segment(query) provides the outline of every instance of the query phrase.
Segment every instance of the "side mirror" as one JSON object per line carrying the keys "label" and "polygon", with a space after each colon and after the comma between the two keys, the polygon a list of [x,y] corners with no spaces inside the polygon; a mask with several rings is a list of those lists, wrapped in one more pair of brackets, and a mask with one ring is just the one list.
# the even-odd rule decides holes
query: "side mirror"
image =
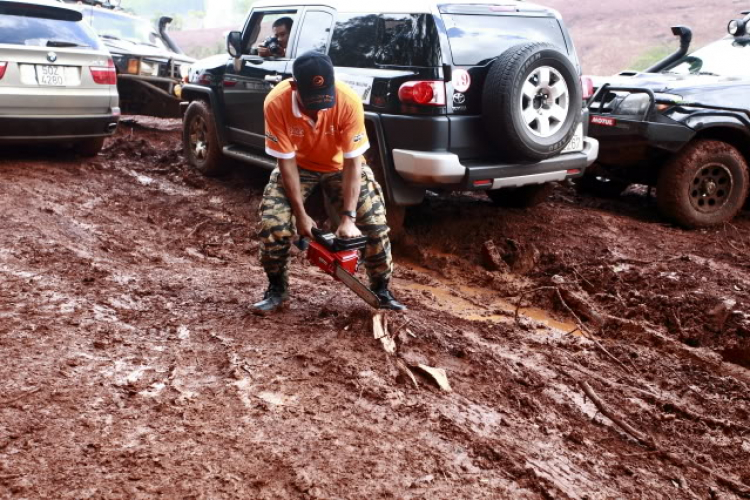
{"label": "side mirror", "polygon": [[237,31],[233,31],[228,34],[227,39],[227,50],[230,56],[234,58],[238,58],[241,57],[242,49],[242,36],[241,32]]}

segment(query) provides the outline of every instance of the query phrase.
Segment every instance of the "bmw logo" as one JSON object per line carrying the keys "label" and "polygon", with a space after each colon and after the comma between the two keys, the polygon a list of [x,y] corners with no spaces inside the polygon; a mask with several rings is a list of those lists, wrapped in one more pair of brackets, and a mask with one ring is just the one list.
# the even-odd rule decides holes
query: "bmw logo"
{"label": "bmw logo", "polygon": [[50,52],[47,54],[47,58],[49,62],[54,63],[57,59],[57,54],[54,52]]}

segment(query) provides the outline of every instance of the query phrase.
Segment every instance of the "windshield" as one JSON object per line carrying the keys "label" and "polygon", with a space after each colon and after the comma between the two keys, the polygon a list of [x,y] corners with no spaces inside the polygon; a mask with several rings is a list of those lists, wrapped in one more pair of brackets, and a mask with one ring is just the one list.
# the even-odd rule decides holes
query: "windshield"
{"label": "windshield", "polygon": [[702,48],[684,57],[672,66],[665,69],[663,73],[686,75],[690,74],[697,75],[704,75],[750,77],[750,43],[737,41],[733,38],[726,38]]}
{"label": "windshield", "polygon": [[141,44],[149,45],[168,50],[168,48],[160,37],[154,30],[150,23],[144,20],[139,19],[116,13],[99,8],[91,9],[92,18],[91,23],[94,28],[103,39],[116,39]]}
{"label": "windshield", "polygon": [[445,23],[455,65],[477,65],[488,61],[500,55],[512,46],[529,41],[548,42],[560,48],[563,52],[567,53],[567,47],[561,27],[556,19],[547,17],[534,17],[483,15],[449,14],[444,13],[442,16]]}
{"label": "windshield", "polygon": [[48,47],[78,47],[99,49],[100,46],[95,34],[81,22],[67,20],[36,17],[30,13],[17,12],[8,15],[7,10],[0,12],[0,44],[5,44]]}

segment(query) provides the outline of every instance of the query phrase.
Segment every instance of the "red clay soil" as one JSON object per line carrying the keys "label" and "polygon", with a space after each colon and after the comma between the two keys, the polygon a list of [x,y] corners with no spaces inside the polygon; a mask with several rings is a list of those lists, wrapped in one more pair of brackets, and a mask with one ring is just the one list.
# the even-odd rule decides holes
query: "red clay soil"
{"label": "red clay soil", "polygon": [[[731,499],[750,494],[750,263],[750,219],[745,212],[731,226],[689,233],[664,223],[645,194],[634,191],[614,202],[579,197],[567,185],[556,188],[549,203],[531,210],[500,210],[480,196],[431,197],[407,216],[407,236],[396,248],[395,293],[411,307],[408,314],[388,316],[397,354],[387,354],[371,332],[372,312],[349,292],[295,255],[292,274],[293,300],[287,312],[264,318],[249,314],[249,305],[261,296],[266,282],[257,260],[256,212],[267,174],[239,164],[227,178],[205,179],[184,164],[178,122],[138,118],[125,123],[96,159],[82,159],[59,149],[3,148],[0,157],[0,498],[193,498],[197,499],[262,498],[426,498]],[[433,380],[412,367],[420,364],[445,369],[452,392],[441,391]]]}

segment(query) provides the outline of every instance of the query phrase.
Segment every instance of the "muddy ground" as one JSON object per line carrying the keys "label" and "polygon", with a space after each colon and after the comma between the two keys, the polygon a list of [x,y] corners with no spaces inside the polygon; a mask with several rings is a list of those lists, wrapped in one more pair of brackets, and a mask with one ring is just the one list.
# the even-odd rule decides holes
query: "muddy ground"
{"label": "muddy ground", "polygon": [[[179,122],[137,119],[125,122],[97,159],[81,159],[66,151],[13,147],[0,151],[0,498],[348,498],[427,498],[732,499],[750,491],[750,277],[750,218],[746,212],[729,226],[689,233],[661,221],[643,190],[634,190],[614,202],[579,196],[568,186],[558,186],[547,204],[527,211],[497,209],[479,196],[432,197],[407,216],[407,235],[396,249],[395,293],[411,307],[409,313],[388,318],[399,351],[390,356],[371,332],[371,312],[355,296],[295,256],[292,274],[294,301],[285,314],[263,318],[249,314],[249,305],[261,296],[265,283],[257,258],[256,211],[267,174],[239,164],[225,179],[204,179],[183,164]],[[420,364],[444,369],[453,392],[441,391],[431,378],[410,367]]]}

